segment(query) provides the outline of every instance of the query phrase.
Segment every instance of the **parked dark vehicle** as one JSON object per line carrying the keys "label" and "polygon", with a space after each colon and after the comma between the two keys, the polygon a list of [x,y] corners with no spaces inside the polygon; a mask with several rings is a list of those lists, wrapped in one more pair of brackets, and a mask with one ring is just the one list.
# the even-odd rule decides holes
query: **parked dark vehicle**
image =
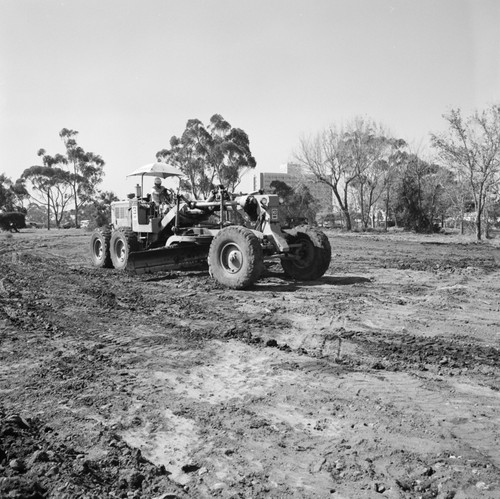
{"label": "parked dark vehicle", "polygon": [[23,229],[26,228],[25,216],[23,213],[15,212],[9,212],[5,213],[0,213],[0,229],[6,231],[15,232],[19,232],[19,229]]}

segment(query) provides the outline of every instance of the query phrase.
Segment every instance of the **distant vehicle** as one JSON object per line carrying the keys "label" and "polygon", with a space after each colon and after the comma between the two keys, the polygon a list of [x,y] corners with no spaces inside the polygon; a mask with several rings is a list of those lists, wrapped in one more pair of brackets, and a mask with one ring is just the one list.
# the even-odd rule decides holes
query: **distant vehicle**
{"label": "distant vehicle", "polygon": [[323,228],[329,229],[332,228],[332,223],[328,221],[325,221],[323,224]]}
{"label": "distant vehicle", "polygon": [[75,226],[74,222],[70,221],[69,221],[65,223],[61,226],[61,227],[65,229],[74,228]]}
{"label": "distant vehicle", "polygon": [[25,214],[18,212],[5,212],[0,214],[0,229],[4,231],[19,232],[19,229],[23,229],[26,228]]}
{"label": "distant vehicle", "polygon": [[26,222],[27,225],[32,228],[42,228],[45,226],[41,223],[35,222]]}
{"label": "distant vehicle", "polygon": [[90,221],[88,220],[81,220],[80,225],[81,228],[87,228],[89,225]]}

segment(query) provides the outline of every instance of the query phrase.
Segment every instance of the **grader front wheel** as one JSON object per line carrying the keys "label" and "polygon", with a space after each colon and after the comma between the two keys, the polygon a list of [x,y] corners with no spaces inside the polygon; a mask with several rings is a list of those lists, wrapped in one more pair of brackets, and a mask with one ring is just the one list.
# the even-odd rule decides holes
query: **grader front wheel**
{"label": "grader front wheel", "polygon": [[250,230],[244,227],[238,226],[230,226],[221,230],[213,240],[210,247],[208,259],[210,273],[218,282],[227,287],[234,289],[242,289],[247,287],[254,283],[259,277],[263,268],[263,257],[261,245],[256,235]]}

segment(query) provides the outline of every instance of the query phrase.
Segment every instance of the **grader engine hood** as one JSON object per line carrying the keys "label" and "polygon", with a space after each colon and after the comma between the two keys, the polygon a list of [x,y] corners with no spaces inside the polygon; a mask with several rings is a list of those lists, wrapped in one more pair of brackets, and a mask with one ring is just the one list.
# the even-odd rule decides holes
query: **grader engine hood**
{"label": "grader engine hood", "polygon": [[122,201],[111,203],[111,222],[114,227],[132,227],[136,232],[153,233],[158,233],[161,229],[160,223],[162,219],[155,212],[150,203],[143,202],[135,198],[126,201]]}
{"label": "grader engine hood", "polygon": [[114,227],[131,226],[130,207],[130,201],[119,201],[111,203],[111,222]]}

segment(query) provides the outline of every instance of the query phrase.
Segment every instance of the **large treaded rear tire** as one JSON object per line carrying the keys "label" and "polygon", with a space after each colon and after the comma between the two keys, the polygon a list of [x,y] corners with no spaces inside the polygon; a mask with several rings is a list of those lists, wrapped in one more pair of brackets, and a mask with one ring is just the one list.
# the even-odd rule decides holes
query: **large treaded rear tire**
{"label": "large treaded rear tire", "polygon": [[99,268],[110,268],[113,266],[110,255],[110,244],[111,232],[109,228],[105,227],[100,227],[95,229],[92,233],[90,241],[90,254],[93,266]]}
{"label": "large treaded rear tire", "polygon": [[211,275],[221,284],[232,289],[243,289],[248,287],[258,280],[263,270],[263,257],[262,248],[259,240],[255,234],[249,229],[239,226],[230,226],[223,229],[216,235],[211,244],[208,257],[209,269]]}
{"label": "large treaded rear tire", "polygon": [[139,250],[140,248],[136,233],[129,229],[120,228],[114,231],[111,236],[110,245],[110,256],[114,268],[118,270],[124,270],[126,269],[130,253]]}
{"label": "large treaded rear tire", "polygon": [[286,275],[294,279],[301,280],[315,280],[323,276],[330,264],[331,260],[331,247],[328,238],[322,231],[306,226],[300,226],[286,232],[285,238],[289,244],[300,244],[300,247],[292,250],[292,254],[298,257],[298,259],[282,259],[281,264]]}

